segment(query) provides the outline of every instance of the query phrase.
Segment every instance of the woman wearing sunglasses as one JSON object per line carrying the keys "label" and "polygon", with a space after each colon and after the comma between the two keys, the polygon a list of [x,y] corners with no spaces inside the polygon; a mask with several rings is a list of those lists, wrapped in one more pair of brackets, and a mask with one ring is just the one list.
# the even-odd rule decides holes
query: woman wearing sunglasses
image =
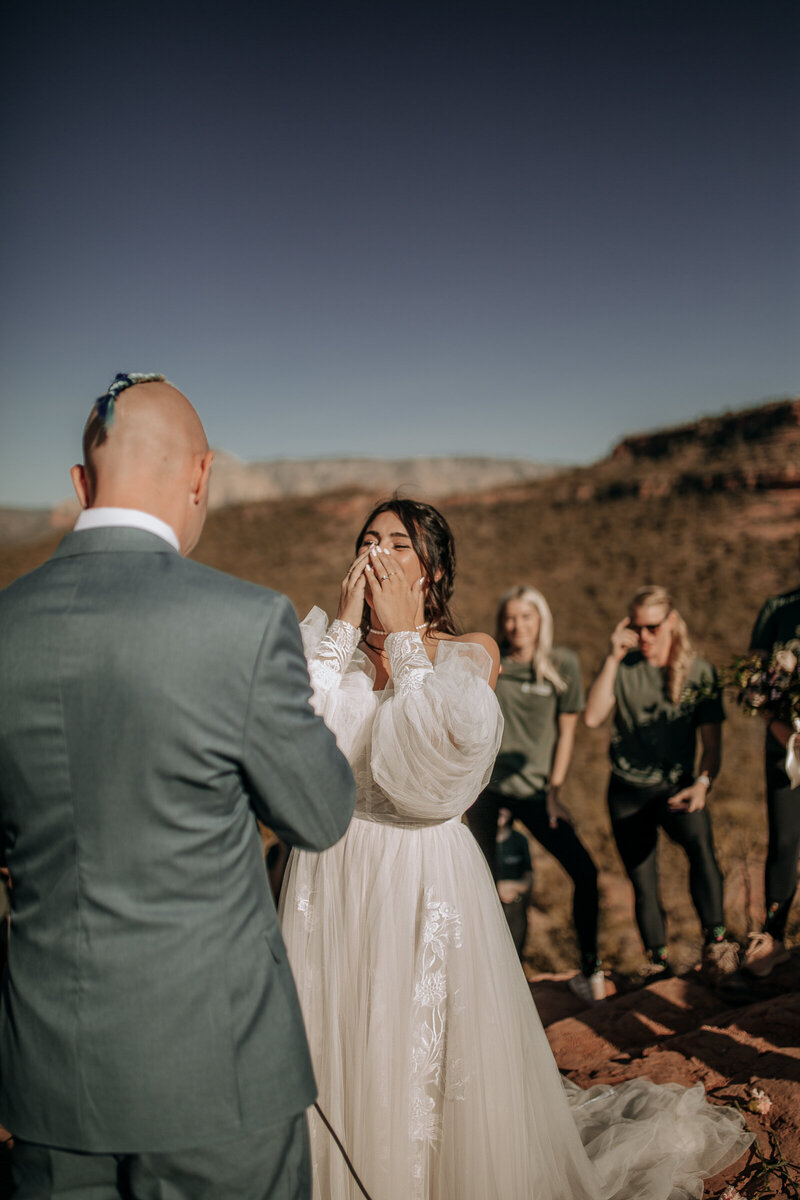
{"label": "woman wearing sunglasses", "polygon": [[[690,893],[704,932],[703,968],[713,980],[736,970],[738,946],[727,940],[723,911],[723,881],[714,853],[710,819],[706,801],[721,762],[721,723],[725,717],[713,667],[693,652],[686,625],[667,591],[660,586],[640,587],[630,602],[629,615],[618,623],[611,636],[609,652],[587,698],[584,720],[591,729],[600,726],[613,712],[614,718],[610,748],[611,770],[608,799],[614,838],[634,890],[636,919],[648,958],[646,977],[668,977],[672,972],[667,958],[665,920],[659,897],[657,855],[659,828],[686,852],[690,866]],[[697,760],[698,732],[701,750]]]}

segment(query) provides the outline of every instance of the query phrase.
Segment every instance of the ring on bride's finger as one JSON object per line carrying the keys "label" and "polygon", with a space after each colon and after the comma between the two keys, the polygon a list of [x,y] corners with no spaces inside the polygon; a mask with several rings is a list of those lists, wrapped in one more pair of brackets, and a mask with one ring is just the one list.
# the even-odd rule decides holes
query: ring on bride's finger
{"label": "ring on bride's finger", "polygon": [[384,574],[381,576],[381,580],[385,580],[388,579],[388,574]]}

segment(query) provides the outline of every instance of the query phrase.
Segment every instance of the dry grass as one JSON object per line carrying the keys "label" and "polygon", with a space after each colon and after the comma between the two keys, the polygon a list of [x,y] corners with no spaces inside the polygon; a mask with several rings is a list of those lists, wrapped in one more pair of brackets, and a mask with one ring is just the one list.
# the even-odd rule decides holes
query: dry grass
{"label": "dry grass", "polygon": [[[605,653],[609,631],[625,610],[628,597],[642,582],[663,582],[672,589],[700,653],[719,664],[747,646],[753,620],[765,596],[793,587],[797,576],[797,538],[800,498],[796,492],[768,493],[728,492],[646,499],[630,497],[564,504],[551,501],[553,484],[543,481],[490,497],[463,497],[440,505],[454,526],[459,557],[455,607],[464,627],[492,631],[497,596],[515,582],[532,582],[546,594],[555,615],[556,638],[579,652],[587,685]],[[213,513],[195,557],[213,566],[288,593],[301,616],[314,603],[335,611],[340,579],[352,553],[352,539],[373,497],[344,492],[328,497],[259,503]],[[723,769],[711,801],[719,861],[726,878],[727,917],[734,936],[741,937],[758,921],[766,832],[761,757],[763,729],[734,710],[726,726]],[[639,960],[638,938],[631,922],[629,892],[612,840],[605,806],[607,732],[581,730],[565,794],[580,832],[599,865],[604,898],[600,950],[609,966],[632,970]],[[570,885],[558,866],[546,855],[536,853],[536,899],[528,950],[535,969],[564,969],[577,961],[570,921]],[[699,956],[700,928],[689,899],[684,855],[667,843],[661,853],[663,893],[674,960],[687,965]],[[4,584],[44,559],[56,542],[52,540],[33,547],[11,547],[0,552],[0,583]],[[800,923],[796,914],[789,930],[796,936]]]}

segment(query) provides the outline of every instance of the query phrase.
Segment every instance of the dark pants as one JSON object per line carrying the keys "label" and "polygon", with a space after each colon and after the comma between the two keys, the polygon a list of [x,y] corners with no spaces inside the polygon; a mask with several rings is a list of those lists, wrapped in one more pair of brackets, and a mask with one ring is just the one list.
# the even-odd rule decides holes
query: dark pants
{"label": "dark pants", "polygon": [[690,894],[704,930],[723,925],[723,881],[714,853],[710,819],[707,808],[691,813],[671,812],[666,801],[690,781],[674,785],[642,788],[629,785],[612,775],[609,786],[608,799],[612,828],[619,852],[634,889],[636,920],[646,949],[655,951],[667,943],[664,914],[660,903],[657,858],[658,833],[660,828],[686,852],[690,866]]}
{"label": "dark pants", "polygon": [[549,825],[544,794],[539,792],[521,800],[486,789],[467,813],[468,823],[496,878],[495,846],[498,810],[506,806],[548,853],[552,854],[574,882],[573,905],[573,919],[581,953],[582,964],[591,967],[597,961],[597,937],[599,898],[596,868],[588,852],[569,823],[560,820],[554,830]]}
{"label": "dark pants", "polygon": [[791,788],[783,767],[783,759],[777,761],[771,755],[766,763],[767,801],[769,837],[765,874],[765,886],[767,909],[766,929],[777,939],[783,940],[786,924],[797,887],[797,868],[800,851],[800,790]]}
{"label": "dark pants", "polygon": [[70,1151],[17,1140],[12,1153],[13,1200],[229,1200],[309,1200],[311,1193],[311,1174],[306,1113],[229,1142],[180,1152],[111,1154]]}
{"label": "dark pants", "polygon": [[508,904],[503,901],[502,905],[518,955],[522,958],[527,931],[527,909],[531,894],[527,892]]}

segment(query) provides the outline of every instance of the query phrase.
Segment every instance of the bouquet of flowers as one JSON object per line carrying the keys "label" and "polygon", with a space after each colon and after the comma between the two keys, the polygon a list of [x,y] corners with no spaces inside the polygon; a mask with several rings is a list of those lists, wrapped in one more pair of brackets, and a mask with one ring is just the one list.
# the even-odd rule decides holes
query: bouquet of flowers
{"label": "bouquet of flowers", "polygon": [[776,645],[771,652],[752,652],[747,655],[736,657],[731,664],[719,673],[721,686],[736,690],[736,700],[746,714],[769,714],[771,719],[788,724],[793,731],[787,743],[786,770],[793,788],[800,786],[800,640],[794,639],[782,644]]}
{"label": "bouquet of flowers", "polygon": [[772,718],[794,726],[800,718],[800,640],[793,640],[775,647],[770,653],[756,651],[743,656],[737,656],[729,666],[719,673],[721,686],[736,690],[736,699],[746,714],[754,715],[769,712]]}

